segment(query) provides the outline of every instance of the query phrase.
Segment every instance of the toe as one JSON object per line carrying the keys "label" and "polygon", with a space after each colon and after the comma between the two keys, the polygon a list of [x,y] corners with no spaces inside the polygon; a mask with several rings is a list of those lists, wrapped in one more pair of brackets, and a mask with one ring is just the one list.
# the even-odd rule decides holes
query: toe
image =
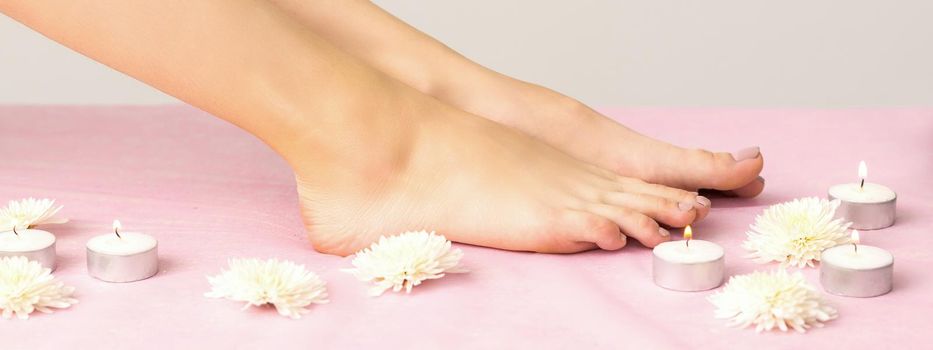
{"label": "toe", "polygon": [[763,168],[763,160],[758,147],[750,147],[731,154],[722,152],[714,153],[704,150],[693,150],[687,151],[689,162],[695,170],[694,177],[686,173],[682,181],[691,182],[692,187],[722,190],[733,190],[744,186],[754,181]]}
{"label": "toe", "polygon": [[660,183],[691,190],[702,189],[712,189],[725,191],[743,188],[756,180],[763,167],[763,158],[758,147],[749,147],[732,153],[722,152],[716,153],[700,149],[686,149],[670,146],[663,157],[662,166],[654,169],[657,174],[649,177]]}
{"label": "toe", "polygon": [[615,223],[608,219],[588,212],[577,210],[567,210],[558,216],[558,221],[548,225],[548,230],[541,239],[533,239],[530,247],[521,250],[526,250],[543,253],[575,253],[597,249],[610,250],[617,250],[625,246],[626,240]]}
{"label": "toe", "polygon": [[689,199],[685,201],[677,201],[662,197],[652,195],[635,193],[609,192],[603,195],[603,203],[615,206],[627,208],[643,214],[651,218],[660,223],[674,227],[683,227],[694,222],[697,217],[697,212],[696,207],[697,201],[693,199]]}
{"label": "toe", "polygon": [[630,237],[634,238],[647,247],[653,247],[662,242],[669,240],[669,233],[658,225],[656,221],[645,215],[630,209],[603,204],[590,205],[588,212],[601,216],[610,220],[617,225],[621,232]]}
{"label": "toe", "polygon": [[732,190],[729,194],[739,197],[754,197],[763,192],[765,185],[765,180],[763,177],[759,176],[756,180],[742,187]]}
{"label": "toe", "polygon": [[765,185],[765,181],[763,177],[759,176],[756,180],[746,185],[736,189],[724,191],[714,190],[701,190],[701,193],[721,197],[736,197],[749,198],[754,197],[763,192]]}
{"label": "toe", "polygon": [[[678,209],[692,206],[695,214],[691,221],[699,220],[707,216],[711,204],[709,199],[698,195],[698,193],[657,184],[652,184],[636,179],[623,177],[619,177],[611,187],[617,192],[640,194],[662,198],[677,204]],[[678,224],[673,224],[666,222],[663,223],[674,226],[683,226]],[[685,225],[691,223],[689,222],[682,224]]]}
{"label": "toe", "polygon": [[596,215],[581,212],[578,216],[579,237],[583,239],[585,243],[591,243],[604,250],[617,250],[623,248],[627,242],[627,238],[620,230],[619,226],[607,218]]}
{"label": "toe", "polygon": [[703,219],[707,216],[712,205],[711,201],[709,198],[697,194],[696,200],[698,205],[697,212],[697,216],[695,222]]}

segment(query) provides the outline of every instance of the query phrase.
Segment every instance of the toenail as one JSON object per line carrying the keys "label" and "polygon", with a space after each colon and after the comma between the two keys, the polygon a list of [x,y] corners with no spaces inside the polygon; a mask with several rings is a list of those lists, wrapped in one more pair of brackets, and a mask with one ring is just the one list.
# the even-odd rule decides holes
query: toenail
{"label": "toenail", "polygon": [[707,198],[703,196],[697,196],[696,199],[697,203],[700,204],[700,205],[708,208],[711,207],[711,201]]}
{"label": "toenail", "polygon": [[663,228],[664,227],[659,227],[659,231],[658,229],[659,234],[663,237],[669,237],[670,235],[669,231]]}
{"label": "toenail", "polygon": [[678,207],[680,210],[685,212],[690,210],[694,207],[692,203],[683,202],[679,202],[678,205]]}
{"label": "toenail", "polygon": [[748,147],[732,153],[733,157],[736,161],[740,161],[757,158],[760,153],[760,149],[757,145],[753,147]]}

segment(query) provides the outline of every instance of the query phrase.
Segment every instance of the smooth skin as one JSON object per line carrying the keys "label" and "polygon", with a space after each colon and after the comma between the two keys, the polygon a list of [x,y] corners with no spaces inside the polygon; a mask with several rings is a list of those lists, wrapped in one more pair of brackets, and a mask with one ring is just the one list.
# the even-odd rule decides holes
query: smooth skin
{"label": "smooth skin", "polygon": [[629,236],[650,247],[669,239],[668,231],[660,225],[680,228],[707,214],[710,201],[694,192],[651,183],[590,164],[523,132],[455,107],[416,89],[341,49],[272,3],[260,0],[208,0],[194,1],[94,0],[85,2],[10,0],[0,3],[0,11],[54,40],[238,126],[257,136],[281,155],[294,168],[303,216],[313,248],[326,253],[348,256],[382,236],[417,229],[436,230],[454,241],[503,249],[563,253],[599,248],[613,250],[624,247]]}
{"label": "smooth skin", "polygon": [[703,189],[718,190],[728,195],[751,197],[758,195],[764,189],[764,179],[758,176],[764,165],[758,147],[749,147],[730,153],[683,148],[644,136],[600,114],[576,100],[546,88],[514,79],[481,66],[366,0],[271,0],[324,38],[376,68],[405,83],[456,107],[518,129],[578,158],[619,174],[692,191]]}

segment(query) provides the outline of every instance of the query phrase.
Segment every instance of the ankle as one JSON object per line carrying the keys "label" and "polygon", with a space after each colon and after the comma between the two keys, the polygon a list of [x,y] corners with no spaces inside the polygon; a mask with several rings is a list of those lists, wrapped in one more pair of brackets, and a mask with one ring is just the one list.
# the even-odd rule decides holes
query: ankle
{"label": "ankle", "polygon": [[333,100],[346,101],[331,108],[313,110],[313,114],[303,114],[303,122],[288,131],[293,142],[281,148],[280,153],[295,170],[299,178],[307,182],[328,181],[330,185],[338,186],[342,184],[360,186],[386,181],[404,172],[416,147],[429,125],[443,123],[437,120],[444,114],[436,111],[438,103],[395,81],[391,82],[400,86],[373,89],[357,96],[343,96]]}

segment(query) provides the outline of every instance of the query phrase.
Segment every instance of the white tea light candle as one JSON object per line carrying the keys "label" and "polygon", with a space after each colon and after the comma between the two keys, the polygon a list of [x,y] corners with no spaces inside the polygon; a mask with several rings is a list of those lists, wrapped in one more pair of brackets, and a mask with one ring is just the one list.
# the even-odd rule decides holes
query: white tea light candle
{"label": "white tea light candle", "polygon": [[113,224],[114,233],[97,236],[87,242],[87,267],[90,275],[101,280],[109,282],[131,282],[145,279],[155,275],[158,271],[157,241],[151,236],[142,233],[130,232],[120,232],[121,224],[116,219]]}
{"label": "white tea light candle", "polygon": [[722,247],[712,242],[692,239],[692,228],[688,225],[684,230],[684,240],[664,242],[656,246],[653,250],[653,277],[655,284],[664,288],[679,291],[702,291],[718,287],[722,284],[724,273],[724,251]]}
{"label": "white tea light candle", "polygon": [[858,174],[861,180],[857,183],[851,183],[835,185],[829,189],[828,196],[830,200],[838,199],[842,202],[836,212],[836,216],[852,222],[851,227],[856,229],[871,230],[883,228],[893,225],[896,213],[896,193],[886,186],[866,182],[867,176],[867,164],[863,161],[859,163]]}
{"label": "white tea light candle", "polygon": [[855,297],[872,297],[882,295],[891,291],[893,287],[893,255],[886,250],[872,246],[860,245],[858,231],[853,229],[852,236],[852,244],[840,245],[824,250],[821,255],[820,281],[824,289],[829,293],[842,296]]}
{"label": "white tea light candle", "polygon": [[54,271],[56,267],[56,250],[55,248],[56,238],[53,234],[42,230],[18,228],[14,225],[11,231],[0,233],[0,257],[13,256],[22,256],[30,260],[36,261],[44,267]]}

